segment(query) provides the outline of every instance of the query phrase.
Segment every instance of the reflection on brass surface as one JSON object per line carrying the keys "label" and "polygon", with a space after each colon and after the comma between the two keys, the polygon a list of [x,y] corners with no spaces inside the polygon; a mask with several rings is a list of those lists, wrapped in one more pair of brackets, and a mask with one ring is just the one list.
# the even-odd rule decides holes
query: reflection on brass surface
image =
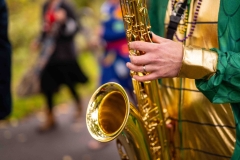
{"label": "reflection on brass surface", "polygon": [[178,75],[178,77],[186,78],[184,77],[195,79],[208,79],[213,75],[215,74],[217,65],[218,58],[218,54],[216,52],[209,50],[208,50],[201,48],[189,46],[185,46],[184,49],[184,53],[182,65]]}
{"label": "reflection on brass surface", "polygon": [[126,112],[126,104],[125,104],[123,96],[118,92],[114,91],[106,95],[102,101],[99,106],[99,123],[100,127],[106,134],[110,134],[113,133],[120,128],[121,124],[123,123]]}
{"label": "reflection on brass surface", "polygon": [[[160,93],[161,91],[161,105],[167,108],[170,119],[175,122],[176,127],[173,135],[175,150],[175,155],[176,159],[185,160],[216,160],[223,160],[230,159],[234,150],[236,134],[234,118],[230,104],[213,104],[196,88],[194,79],[182,78],[167,78],[161,80]],[[212,48],[218,48],[218,35],[217,31],[218,11],[220,3],[220,0],[209,1],[203,1],[199,10],[197,23],[193,35],[186,40],[185,46],[196,46],[208,50]],[[189,16],[188,21],[191,23],[196,9],[197,0],[192,0],[190,5]],[[168,9],[165,20],[166,28],[169,21],[169,17],[172,8],[171,1],[169,1]],[[180,33],[178,29],[177,35],[182,39],[185,35]],[[190,32],[191,24],[189,22],[186,35]],[[193,74],[193,70],[189,73],[186,71],[189,69],[185,69],[185,74]],[[195,76],[199,73],[197,69],[194,72]],[[197,52],[193,52],[192,59]],[[191,54],[189,51],[187,54]]]}
{"label": "reflection on brass surface", "polygon": [[[180,78],[167,78],[161,80],[161,85],[159,86],[157,81],[139,82],[134,79],[132,80],[137,106],[132,106],[124,89],[119,84],[110,82],[99,87],[95,92],[89,102],[86,115],[87,127],[92,137],[101,142],[107,142],[116,139],[119,155],[122,160],[171,160],[175,159],[188,160],[212,160],[216,159],[221,160],[230,159],[233,152],[235,140],[235,126],[232,111],[229,104],[211,104],[203,94],[197,90],[194,79]],[[120,0],[121,4],[125,28],[128,41],[141,40],[151,42],[149,35],[150,25],[147,15],[146,2],[143,0]],[[192,36],[186,40],[186,46],[190,45],[203,47],[207,49],[214,47],[218,47],[217,36],[217,23],[209,23],[197,25]],[[217,21],[217,12],[212,10],[218,9],[220,0],[213,1],[203,1],[199,14],[198,20],[202,22],[205,21]],[[190,13],[194,13],[194,9],[197,1],[193,0],[191,3]],[[130,50],[130,54],[136,55],[140,55],[145,53],[133,50]],[[129,71],[131,75],[137,74],[143,76],[145,73]],[[190,23],[187,30],[188,33],[191,26]],[[169,8],[171,8],[171,0],[169,3]]]}
{"label": "reflection on brass surface", "polygon": [[[170,122],[170,120],[167,121],[167,112],[160,104],[159,85],[157,80],[144,82],[139,82],[134,79],[132,79],[133,86],[136,99],[137,106],[133,106],[130,102],[125,91],[119,84],[111,82],[104,84],[97,89],[89,102],[86,119],[88,129],[93,138],[102,142],[107,142],[116,139],[120,158],[123,160],[129,159],[130,160],[171,160],[169,145],[168,129],[166,127],[166,122]],[[137,41],[142,41],[151,42],[150,34],[150,28],[151,28],[148,16],[148,12],[146,4],[146,0],[120,0],[124,24],[126,32],[126,35],[128,42]],[[129,49],[129,54],[138,56],[144,54],[144,52]],[[130,74],[143,76],[148,73],[135,72],[131,71]]]}
{"label": "reflection on brass surface", "polygon": [[143,122],[138,110],[130,103],[127,94],[123,88],[118,84],[113,82],[109,82],[99,87],[95,92],[91,98],[87,109],[86,120],[88,130],[92,137],[97,140],[101,142],[107,142],[112,140],[117,139],[117,145],[119,152],[121,159],[140,160],[151,160],[150,156],[149,144],[147,140],[147,134],[144,128]]}
{"label": "reflection on brass surface", "polygon": [[127,108],[130,104],[128,103],[130,103],[126,94],[122,87],[114,83],[110,83],[100,87],[98,90],[96,90],[89,102],[87,110],[86,120],[87,122],[87,126],[90,133],[95,139],[101,142],[107,142],[113,140],[117,134],[121,132],[122,128],[127,122],[126,118],[131,110]]}

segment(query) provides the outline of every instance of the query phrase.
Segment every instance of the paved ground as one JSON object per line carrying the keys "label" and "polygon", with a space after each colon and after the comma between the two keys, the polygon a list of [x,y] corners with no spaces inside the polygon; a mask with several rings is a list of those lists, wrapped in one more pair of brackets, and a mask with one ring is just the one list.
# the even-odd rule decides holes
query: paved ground
{"label": "paved ground", "polygon": [[[85,122],[85,111],[79,122],[74,122],[73,117],[74,106],[71,103],[69,104],[63,104],[59,106],[55,107],[55,111],[58,124],[55,130],[49,131],[51,132],[41,134],[36,131],[36,127],[39,125],[42,118],[43,113],[38,113],[35,115],[29,117],[20,122],[12,122],[9,126],[1,122],[0,129],[0,160],[120,160],[115,144],[115,141],[110,142],[105,148],[96,151],[92,151],[87,148],[87,143],[92,139],[87,130]],[[85,107],[89,99],[87,97],[84,101]]]}

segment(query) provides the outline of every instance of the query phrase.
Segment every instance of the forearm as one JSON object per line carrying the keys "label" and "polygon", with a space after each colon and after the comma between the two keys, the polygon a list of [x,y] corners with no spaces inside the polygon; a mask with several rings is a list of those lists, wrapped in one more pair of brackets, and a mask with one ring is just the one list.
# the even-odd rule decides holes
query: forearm
{"label": "forearm", "polygon": [[196,86],[211,102],[216,103],[235,103],[240,102],[240,64],[239,66],[240,58],[240,54],[230,51],[224,52],[217,49],[206,50],[204,49],[189,47],[184,47],[184,52],[183,63],[179,73],[179,77],[184,77],[196,79]]}
{"label": "forearm", "polygon": [[181,68],[178,74],[178,77],[188,78],[197,79],[208,79],[213,75],[214,75],[217,69],[218,56],[217,52],[200,48],[189,46],[183,46],[183,59]]}

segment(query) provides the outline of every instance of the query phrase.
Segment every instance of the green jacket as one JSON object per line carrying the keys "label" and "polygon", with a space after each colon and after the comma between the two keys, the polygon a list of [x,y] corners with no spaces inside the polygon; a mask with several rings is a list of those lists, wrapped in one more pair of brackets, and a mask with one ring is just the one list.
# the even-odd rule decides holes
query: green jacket
{"label": "green jacket", "polygon": [[[196,85],[199,90],[213,103],[230,103],[232,107],[236,125],[236,134],[237,139],[234,153],[231,160],[236,160],[240,159],[240,127],[239,123],[240,119],[240,28],[240,1],[234,0],[221,0],[220,5],[218,21],[218,32],[219,48],[212,48],[211,50],[218,52],[218,58],[217,73],[208,80],[203,79],[199,80],[196,80]],[[149,13],[152,29],[155,34],[162,36],[164,35],[164,21],[167,7],[168,3],[168,0],[150,0],[150,4]]]}

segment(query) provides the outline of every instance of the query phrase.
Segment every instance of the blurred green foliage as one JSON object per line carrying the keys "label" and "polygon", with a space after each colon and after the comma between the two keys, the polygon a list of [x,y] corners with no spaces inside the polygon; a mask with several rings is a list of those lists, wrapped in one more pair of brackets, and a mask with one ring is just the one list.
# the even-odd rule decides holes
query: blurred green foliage
{"label": "blurred green foliage", "polygon": [[[41,6],[42,6],[45,0],[9,0],[5,2],[7,2],[9,11],[9,37],[12,44],[13,49],[12,58],[12,84],[13,106],[13,111],[8,120],[17,120],[22,118],[40,109],[43,109],[45,104],[42,95],[39,95],[26,98],[21,98],[16,95],[16,89],[23,75],[34,63],[36,61],[37,53],[31,53],[30,49],[30,45],[33,40],[37,37],[40,29]],[[80,34],[77,38],[78,48],[80,48],[78,58],[81,65],[85,72],[90,78],[90,82],[85,85],[78,85],[78,92],[82,95],[91,95],[94,91],[96,89],[98,74],[99,71],[95,56],[91,51],[85,50],[81,48],[81,44],[84,44],[84,38],[78,38],[82,36]],[[71,2],[80,13],[81,8],[88,7],[94,11],[94,15],[98,15],[100,6],[102,2],[101,0],[75,0]],[[57,94],[55,98],[55,104],[71,101],[71,98],[66,88],[64,86],[60,89],[60,93]]]}

